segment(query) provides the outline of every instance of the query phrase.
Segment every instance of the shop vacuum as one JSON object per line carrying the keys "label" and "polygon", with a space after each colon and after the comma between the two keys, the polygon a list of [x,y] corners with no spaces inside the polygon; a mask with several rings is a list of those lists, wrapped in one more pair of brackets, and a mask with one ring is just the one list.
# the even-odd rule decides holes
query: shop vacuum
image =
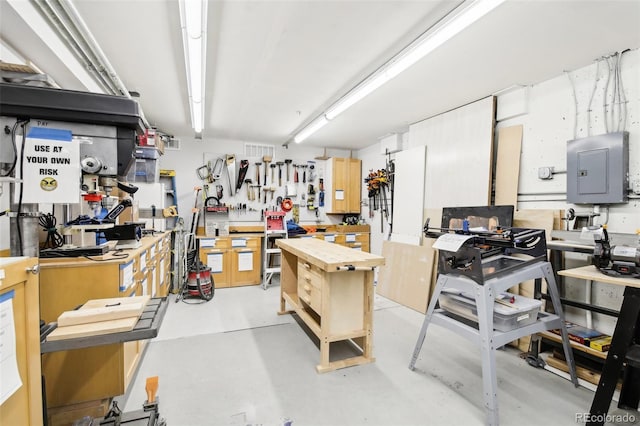
{"label": "shop vacuum", "polygon": [[187,263],[188,267],[187,280],[181,295],[183,301],[187,302],[187,298],[201,299],[202,303],[210,301],[214,297],[215,289],[214,281],[211,272],[211,268],[203,264],[198,256],[199,250],[199,240],[196,238],[196,245],[195,249],[187,254]]}

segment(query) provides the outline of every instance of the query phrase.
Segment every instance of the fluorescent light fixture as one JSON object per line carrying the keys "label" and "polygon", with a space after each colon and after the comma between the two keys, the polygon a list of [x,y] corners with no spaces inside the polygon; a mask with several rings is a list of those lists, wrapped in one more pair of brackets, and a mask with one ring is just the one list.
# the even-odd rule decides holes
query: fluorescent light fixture
{"label": "fluorescent light fixture", "polygon": [[506,0],[476,0],[467,5],[463,5],[461,9],[457,9],[442,23],[433,27],[425,33],[417,40],[406,48],[383,67],[390,79],[399,74],[459,33],[505,1]]}
{"label": "fluorescent light fixture", "polygon": [[374,91],[385,83],[391,78],[385,72],[374,75],[371,79],[369,79],[363,84],[355,88],[331,106],[325,113],[327,119],[331,120]]}
{"label": "fluorescent light fixture", "polygon": [[202,132],[204,123],[204,99],[206,62],[207,0],[179,0],[179,6],[183,40],[183,46],[185,58],[185,64],[189,98],[190,104],[192,126],[197,134]]}
{"label": "fluorescent light fixture", "polygon": [[[446,16],[443,20],[429,29],[412,43],[379,68],[369,77],[360,83],[327,109],[320,118],[332,120],[362,99],[411,66],[504,2],[506,0],[469,0]],[[315,121],[306,127],[294,137],[295,142],[299,142],[310,136],[308,130],[312,128],[316,131],[325,124],[326,120],[321,126],[313,126]],[[298,140],[301,133],[305,136]]]}
{"label": "fluorescent light fixture", "polygon": [[295,135],[294,140],[297,144],[303,141],[318,130],[328,123],[327,118],[323,115],[322,115],[308,125],[301,131]]}

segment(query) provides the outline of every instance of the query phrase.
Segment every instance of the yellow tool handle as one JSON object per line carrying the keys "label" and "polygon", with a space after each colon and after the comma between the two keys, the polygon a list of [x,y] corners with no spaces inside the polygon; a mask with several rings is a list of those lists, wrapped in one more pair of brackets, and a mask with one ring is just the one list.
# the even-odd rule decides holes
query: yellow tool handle
{"label": "yellow tool handle", "polygon": [[158,387],[158,376],[154,376],[152,377],[148,377],[146,380],[146,384],[145,388],[147,393],[147,403],[152,403],[155,401],[155,397]]}

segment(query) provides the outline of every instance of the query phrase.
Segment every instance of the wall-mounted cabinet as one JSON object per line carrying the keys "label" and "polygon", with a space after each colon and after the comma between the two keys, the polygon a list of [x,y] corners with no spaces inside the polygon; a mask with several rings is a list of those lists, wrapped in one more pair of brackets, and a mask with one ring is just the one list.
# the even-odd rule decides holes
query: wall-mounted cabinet
{"label": "wall-mounted cabinet", "polygon": [[361,210],[360,199],[361,201],[361,185],[362,181],[361,168],[361,160],[350,158],[331,158],[326,160],[324,181],[325,193],[325,212],[328,214],[348,214],[346,213],[360,214]]}

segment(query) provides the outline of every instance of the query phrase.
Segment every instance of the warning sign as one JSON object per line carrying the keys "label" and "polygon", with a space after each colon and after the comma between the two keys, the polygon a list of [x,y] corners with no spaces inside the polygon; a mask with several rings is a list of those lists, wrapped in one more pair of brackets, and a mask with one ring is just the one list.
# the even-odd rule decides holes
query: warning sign
{"label": "warning sign", "polygon": [[80,167],[79,162],[79,144],[71,138],[73,133],[69,130],[34,127],[29,130],[25,141],[23,157],[23,203],[79,203],[79,196]]}

